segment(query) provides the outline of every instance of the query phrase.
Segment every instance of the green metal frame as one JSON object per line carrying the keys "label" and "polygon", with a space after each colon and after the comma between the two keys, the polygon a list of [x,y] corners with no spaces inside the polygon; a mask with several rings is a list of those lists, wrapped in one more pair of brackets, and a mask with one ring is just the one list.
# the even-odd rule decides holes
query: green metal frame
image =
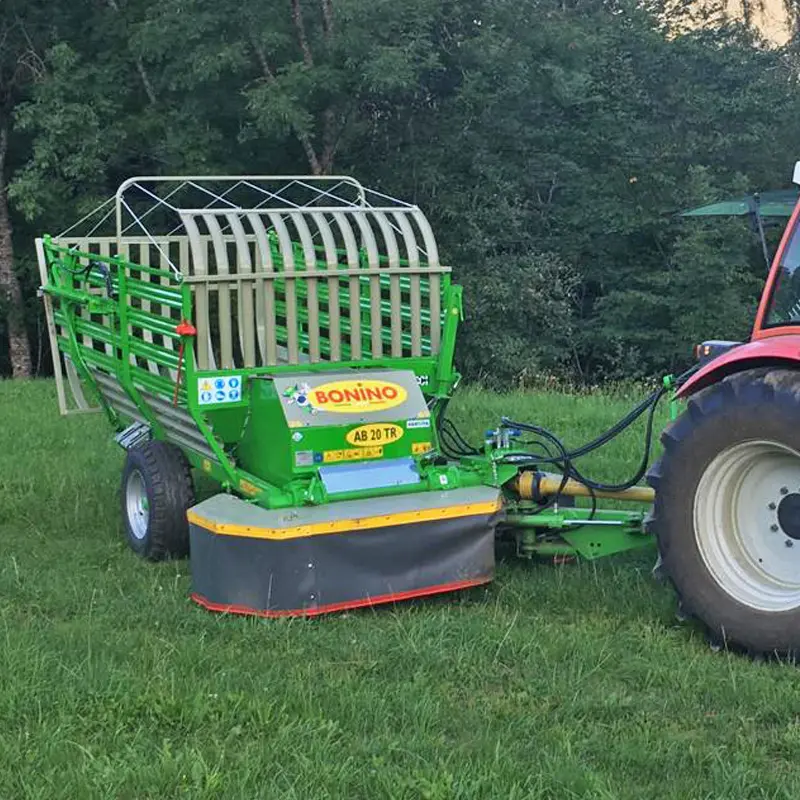
{"label": "green metal frame", "polygon": [[[442,324],[439,351],[418,356],[349,358],[349,345],[342,341],[341,352],[345,360],[229,369],[200,370],[195,362],[193,336],[178,333],[179,324],[194,320],[192,281],[172,270],[68,247],[45,235],[43,243],[48,279],[42,288],[53,300],[53,322],[62,331],[55,336],[57,347],[69,357],[79,377],[118,432],[132,421],[109,405],[94,378],[93,369],[114,377],[156,439],[170,439],[146,393],[171,401],[187,415],[205,443],[206,454],[186,446],[182,448],[191,465],[218,482],[223,488],[265,508],[285,508],[329,502],[323,482],[313,473],[291,476],[281,485],[268,482],[242,466],[237,452],[251,413],[251,394],[262,378],[304,373],[319,374],[349,370],[410,370],[424,380],[423,392],[431,410],[431,428],[408,436],[412,442],[431,440],[432,451],[416,458],[421,481],[417,484],[337,494],[336,501],[483,485],[501,488],[506,498],[502,528],[513,529],[520,556],[579,556],[589,559],[652,545],[652,538],[644,532],[644,510],[591,509],[555,503],[543,507],[520,502],[511,487],[520,469],[504,461],[509,449],[486,445],[482,453],[442,464],[437,434],[438,418],[461,378],[453,364],[458,327],[463,318],[461,287],[451,282],[449,274],[440,275]],[[236,374],[242,378],[242,399],[225,407],[201,406],[196,392],[198,380]],[[295,277],[300,347],[308,346],[302,335],[308,287]],[[270,236],[276,289],[280,295],[282,256],[274,238]],[[369,352],[369,300],[360,299],[364,352]],[[340,434],[320,430],[319,448],[341,447]],[[143,302],[169,310],[170,317],[145,310]],[[326,303],[328,289],[321,283],[318,299]],[[391,307],[381,300],[381,314],[391,313]],[[159,365],[156,375],[141,362]],[[323,357],[330,355],[323,340],[319,346]],[[303,254],[295,245],[295,261],[302,261]],[[381,330],[382,341],[387,345],[389,332]],[[326,312],[320,312],[321,322],[327,324]]]}
{"label": "green metal frame", "polygon": [[[69,356],[81,377],[118,432],[128,424],[104,399],[89,369],[93,367],[114,376],[150,426],[154,439],[168,438],[137,386],[163,397],[172,397],[176,382],[131,362],[132,357],[150,360],[167,369],[178,370],[178,354],[173,350],[146,342],[141,335],[132,335],[131,328],[181,341],[175,330],[180,320],[170,321],[132,306],[131,299],[144,300],[179,310],[182,321],[193,319],[192,286],[168,270],[136,264],[125,259],[81,251],[54,243],[51,237],[44,236],[44,250],[51,279],[42,289],[57,301],[54,311],[55,322],[68,333],[56,338],[60,349]],[[264,507],[277,508],[328,501],[320,482],[307,477],[278,488],[237,465],[234,451],[247,416],[250,383],[260,377],[305,372],[320,373],[353,369],[405,369],[428,379],[422,392],[432,401],[448,399],[461,377],[452,367],[458,325],[463,316],[460,286],[442,280],[443,326],[439,353],[434,356],[368,359],[223,370],[197,370],[190,339],[185,340],[176,405],[186,410],[216,458],[212,459],[187,448],[182,448],[191,464],[219,482],[225,490],[231,490]],[[483,484],[487,465],[461,467],[433,465],[431,458],[420,458],[421,485],[336,495],[339,500],[442,488],[442,478],[450,489]],[[243,376],[242,400],[233,407],[207,409],[200,405],[195,392],[187,390],[201,378],[230,374]],[[114,350],[112,355],[78,341],[83,334]],[[105,315],[111,323],[105,326],[90,319],[92,315]],[[434,418],[428,435],[435,439],[437,404],[433,403]],[[146,275],[166,285],[131,277],[131,272]],[[108,278],[102,273],[101,264],[110,270]],[[85,309],[90,318],[79,315],[79,309]]]}

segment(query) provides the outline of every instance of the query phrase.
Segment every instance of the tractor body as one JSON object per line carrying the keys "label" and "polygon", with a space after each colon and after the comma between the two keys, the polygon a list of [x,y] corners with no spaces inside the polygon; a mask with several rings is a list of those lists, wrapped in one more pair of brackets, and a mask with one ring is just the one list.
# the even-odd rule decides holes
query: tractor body
{"label": "tractor body", "polygon": [[710,342],[699,347],[700,368],[680,388],[677,395],[687,402],[685,412],[663,432],[664,455],[651,468],[647,479],[657,494],[650,528],[657,536],[663,568],[676,590],[683,615],[698,618],[716,644],[760,654],[775,653],[794,657],[800,649],[800,378],[800,203],[792,214],[772,263],[748,343]]}

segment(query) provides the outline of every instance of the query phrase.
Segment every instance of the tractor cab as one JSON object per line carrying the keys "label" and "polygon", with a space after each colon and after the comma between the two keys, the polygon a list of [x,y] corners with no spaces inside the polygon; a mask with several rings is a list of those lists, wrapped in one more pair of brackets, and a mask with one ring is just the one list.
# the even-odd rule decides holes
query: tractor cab
{"label": "tractor cab", "polygon": [[[791,334],[800,335],[800,230],[800,216],[798,212],[800,196],[798,189],[783,189],[757,193],[729,199],[683,212],[680,216],[689,218],[719,216],[734,217],[747,217],[753,232],[758,235],[767,271],[767,277],[748,346],[753,348],[756,341]],[[740,342],[713,339],[705,341],[695,347],[695,355],[701,367],[700,374],[708,374],[717,369],[723,369],[722,374],[727,374],[724,364],[734,362],[750,353],[756,359],[782,358],[780,353],[768,353],[760,348],[751,351]],[[782,224],[787,218],[787,223],[773,257],[767,242],[766,229]],[[794,183],[800,185],[800,161],[795,167],[793,179]],[[782,344],[774,341],[771,349],[784,349]],[[683,390],[687,394],[694,381],[690,381]]]}
{"label": "tractor cab", "polygon": [[[753,332],[753,339],[787,332],[786,327],[794,328],[789,332],[797,333],[800,325],[800,260],[800,219],[796,208],[792,214],[774,259],[763,295]],[[795,180],[800,180],[800,161],[795,170]]]}

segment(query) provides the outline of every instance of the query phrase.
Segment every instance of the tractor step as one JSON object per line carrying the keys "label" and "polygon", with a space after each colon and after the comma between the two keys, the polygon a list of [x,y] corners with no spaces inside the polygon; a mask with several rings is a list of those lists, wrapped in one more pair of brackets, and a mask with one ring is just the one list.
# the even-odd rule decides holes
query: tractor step
{"label": "tractor step", "polygon": [[494,570],[494,535],[503,508],[498,488],[478,487],[339,502],[321,506],[267,510],[226,494],[218,494],[189,509],[193,600],[210,610],[266,616],[312,616],[352,608],[375,605],[471,587],[492,581]]}

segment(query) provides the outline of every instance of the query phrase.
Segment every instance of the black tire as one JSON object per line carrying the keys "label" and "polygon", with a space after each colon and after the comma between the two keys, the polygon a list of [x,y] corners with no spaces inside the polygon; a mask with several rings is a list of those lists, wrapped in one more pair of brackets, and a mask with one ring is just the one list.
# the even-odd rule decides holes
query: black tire
{"label": "black tire", "polygon": [[[784,369],[758,369],[739,372],[692,396],[684,413],[666,428],[661,438],[665,453],[648,473],[648,483],[657,491],[649,527],[656,535],[664,573],[677,591],[680,614],[697,619],[705,626],[712,644],[757,655],[772,654],[794,657],[800,652],[800,600],[795,600],[793,587],[777,605],[763,592],[772,591],[774,575],[790,573],[788,586],[800,585],[800,527],[800,480],[795,480],[795,455],[800,452],[800,372]],[[719,525],[723,513],[732,524]],[[784,507],[779,504],[791,495],[793,499]],[[748,577],[742,583],[740,564]],[[718,547],[725,547],[723,556],[716,555]],[[713,507],[704,497],[718,500]],[[778,519],[782,507],[788,512]]]}
{"label": "black tire", "polygon": [[194,490],[190,465],[180,449],[171,444],[154,440],[130,449],[127,453],[121,484],[121,507],[126,538],[132,550],[144,558],[153,561],[185,557],[189,551],[189,532],[186,512],[194,503]]}

